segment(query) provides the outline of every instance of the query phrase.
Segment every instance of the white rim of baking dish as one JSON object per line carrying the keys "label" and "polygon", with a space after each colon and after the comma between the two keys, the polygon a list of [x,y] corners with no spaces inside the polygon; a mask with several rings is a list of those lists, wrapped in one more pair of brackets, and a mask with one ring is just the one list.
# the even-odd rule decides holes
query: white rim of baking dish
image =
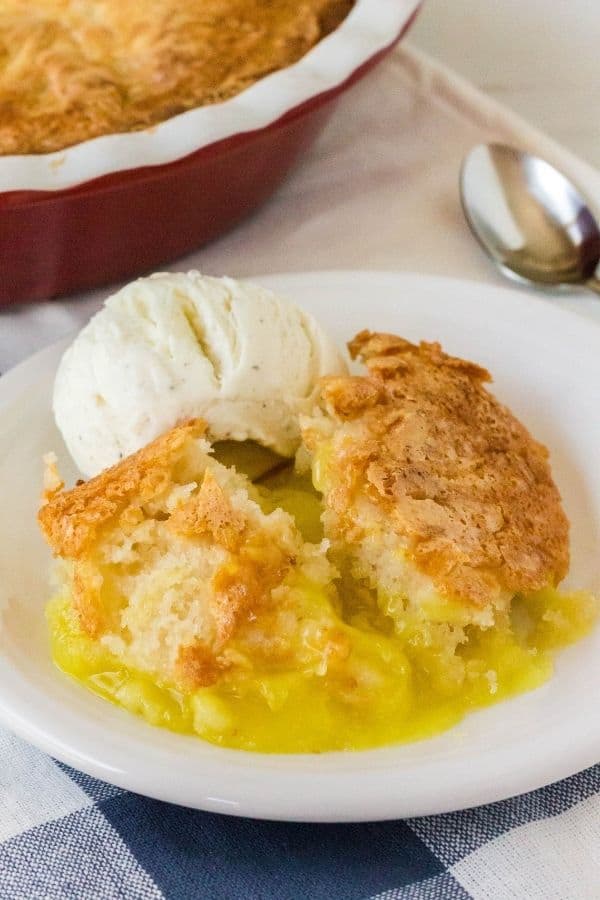
{"label": "white rim of baking dish", "polygon": [[11,155],[0,158],[0,192],[65,190],[111,173],[172,163],[221,140],[268,126],[296,107],[323,93],[339,87],[359,68],[396,39],[420,5],[421,0],[357,0],[356,4],[342,24],[293,65],[265,77],[235,96],[221,103],[192,109],[145,130],[97,137],[53,153],[32,155]]}

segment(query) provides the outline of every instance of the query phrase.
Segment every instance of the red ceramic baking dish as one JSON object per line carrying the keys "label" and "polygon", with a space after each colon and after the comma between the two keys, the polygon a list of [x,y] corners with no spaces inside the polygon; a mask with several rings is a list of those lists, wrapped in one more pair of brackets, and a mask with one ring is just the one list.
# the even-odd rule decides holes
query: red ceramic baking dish
{"label": "red ceramic baking dish", "polygon": [[347,20],[296,64],[272,74],[226,102],[191,110],[145,131],[99,137],[52,154],[4,157],[0,159],[0,304],[47,299],[139,274],[190,251],[225,231],[268,197],[321,130],[341,93],[381,59],[408,29],[419,7],[419,0],[358,0]]}

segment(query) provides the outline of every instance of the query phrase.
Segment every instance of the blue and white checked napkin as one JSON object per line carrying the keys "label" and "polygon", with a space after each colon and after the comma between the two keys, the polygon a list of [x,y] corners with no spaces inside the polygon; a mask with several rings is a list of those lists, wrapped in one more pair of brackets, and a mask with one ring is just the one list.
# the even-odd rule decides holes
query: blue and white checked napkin
{"label": "blue and white checked napkin", "polygon": [[[385,900],[600,900],[600,765],[534,793],[470,811],[404,821],[350,825],[316,825],[258,822],[187,810],[137,796],[75,772],[0,730],[0,900],[111,900],[115,898],[223,898],[227,900],[346,900],[375,897]],[[348,96],[310,156],[272,201],[242,227],[172,268],[198,268],[212,274],[253,275],[271,271],[342,268],[403,269],[495,281],[463,225],[456,185],[461,157],[472,144],[493,138],[521,144],[548,157],[573,176],[600,205],[600,175],[444,69],[411,50],[401,49]],[[106,295],[106,290],[73,300],[0,312],[0,371],[4,371],[30,353],[84,323]],[[600,320],[600,302],[579,298],[559,302]]]}
{"label": "blue and white checked napkin", "polygon": [[129,793],[67,768],[5,732],[0,735],[0,896],[12,900],[97,900],[179,898],[303,900],[308,897],[329,900],[464,900],[570,900],[600,897],[600,766],[523,797],[464,812],[402,821],[348,825],[261,822],[184,809]]}

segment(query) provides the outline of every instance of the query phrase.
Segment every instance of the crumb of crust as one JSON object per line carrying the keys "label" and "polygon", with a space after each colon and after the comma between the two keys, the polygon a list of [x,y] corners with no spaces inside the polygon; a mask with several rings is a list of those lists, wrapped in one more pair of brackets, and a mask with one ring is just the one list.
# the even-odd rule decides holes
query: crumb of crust
{"label": "crumb of crust", "polygon": [[246,519],[239,510],[235,510],[229,497],[208,469],[204,475],[203,481],[199,491],[193,498],[174,512],[169,519],[169,528],[176,532],[187,535],[201,534],[209,534],[215,542],[229,550],[238,548],[246,527]]}
{"label": "crumb of crust", "polygon": [[44,469],[43,480],[42,505],[46,504],[63,489],[64,483],[59,474],[57,464],[57,457],[55,453],[49,452],[43,456]]}
{"label": "crumb of crust", "polygon": [[225,662],[220,662],[211,648],[206,646],[203,642],[198,641],[193,644],[180,649],[175,665],[177,676],[181,683],[194,689],[211,686],[216,683],[227,666]]}
{"label": "crumb of crust", "polygon": [[[55,555],[73,559],[81,557],[95,540],[100,529],[123,511],[132,496],[139,497],[140,502],[153,497],[169,484],[171,466],[189,438],[202,438],[206,429],[205,422],[192,418],[162,435],[138,452],[86,482],[80,483],[69,491],[62,492],[59,488],[44,492],[44,502],[37,515],[42,532]],[[57,473],[53,475],[52,466],[57,465],[51,457],[46,470],[51,484],[56,484]]]}
{"label": "crumb of crust", "polygon": [[338,417],[342,419],[351,419],[358,415],[367,408],[374,406],[382,399],[383,393],[382,386],[361,376],[325,376],[320,383],[321,397],[326,400],[332,400]]}
{"label": "crumb of crust", "polygon": [[361,540],[357,503],[364,500],[375,513],[380,528],[394,532],[419,570],[432,579],[440,593],[481,607],[491,603],[504,591],[536,590],[559,582],[569,569],[568,522],[550,471],[547,448],[533,439],[523,425],[483,387],[491,375],[478,365],[445,354],[438,343],[413,344],[398,336],[361,331],[349,344],[350,353],[367,364],[367,376],[326,379],[321,383],[321,410],[302,422],[305,445],[313,452],[325,441],[328,446],[329,487],[323,500],[330,511],[328,535],[339,542]]}
{"label": "crumb of crust", "polygon": [[101,585],[97,572],[88,564],[84,561],[75,565],[72,578],[73,606],[77,613],[80,625],[83,632],[91,637],[96,638],[103,632],[105,624],[102,607],[98,600],[99,589]]}

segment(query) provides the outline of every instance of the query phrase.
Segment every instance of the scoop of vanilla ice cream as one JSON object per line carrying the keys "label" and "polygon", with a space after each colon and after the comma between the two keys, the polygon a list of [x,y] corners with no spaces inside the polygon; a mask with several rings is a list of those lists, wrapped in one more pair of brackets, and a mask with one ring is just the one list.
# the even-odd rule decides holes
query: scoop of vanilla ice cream
{"label": "scoop of vanilla ice cream", "polygon": [[321,375],[345,372],[347,367],[333,343],[311,316],[260,286],[227,278],[205,277],[194,271],[184,273],[160,273],[135,281],[109,298],[64,354],[55,379],[53,403],[55,419],[73,459],[83,474],[90,477],[140,448],[182,419],[201,416],[208,424],[210,439],[254,440],[285,456],[293,455],[299,444],[298,412],[314,391],[316,381]]}

